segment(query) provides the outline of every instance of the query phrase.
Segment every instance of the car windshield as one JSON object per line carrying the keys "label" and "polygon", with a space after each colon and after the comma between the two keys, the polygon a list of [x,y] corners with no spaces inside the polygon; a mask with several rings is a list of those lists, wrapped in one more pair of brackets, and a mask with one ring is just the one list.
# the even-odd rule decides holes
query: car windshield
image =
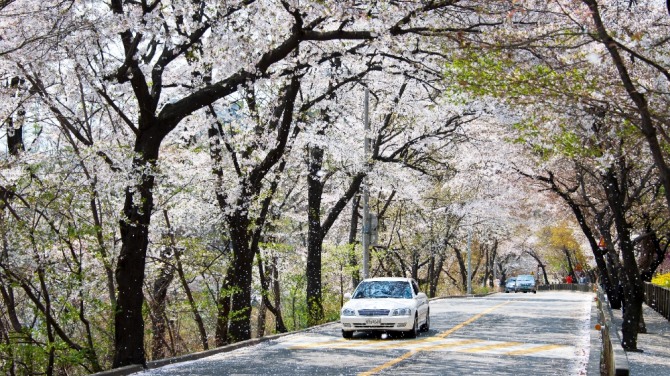
{"label": "car windshield", "polygon": [[360,283],[353,296],[353,299],[378,298],[395,298],[412,299],[412,294],[411,287],[409,283],[405,281],[364,281]]}
{"label": "car windshield", "polygon": [[521,282],[522,281],[526,281],[530,282],[534,281],[534,278],[531,276],[519,276],[517,279],[517,281]]}

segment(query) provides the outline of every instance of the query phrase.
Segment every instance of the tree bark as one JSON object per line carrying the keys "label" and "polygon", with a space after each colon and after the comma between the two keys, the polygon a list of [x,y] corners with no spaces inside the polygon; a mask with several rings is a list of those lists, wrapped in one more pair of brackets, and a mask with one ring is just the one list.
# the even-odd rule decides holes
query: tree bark
{"label": "tree bark", "polygon": [[352,178],[346,191],[329,211],[325,221],[321,224],[321,207],[324,183],[320,175],[323,163],[324,150],[317,146],[311,146],[308,151],[308,176],[307,180],[308,188],[308,249],[306,275],[307,279],[306,300],[308,311],[308,325],[312,326],[323,321],[323,311],[321,289],[321,266],[322,244],[326,235],[349,201],[353,198],[360,188],[365,174],[361,172]]}
{"label": "tree bark", "polygon": [[349,265],[351,268],[351,284],[354,289],[359,284],[360,280],[360,272],[358,268],[358,263],[356,255],[356,249],[358,230],[358,222],[359,214],[358,209],[360,200],[360,196],[356,195],[352,201],[352,209],[350,223],[350,229],[348,243],[350,248],[349,253]]}
{"label": "tree bark", "polygon": [[312,326],[321,322],[323,318],[323,309],[321,299],[321,264],[322,244],[324,236],[323,230],[321,226],[321,203],[323,191],[323,185],[319,174],[322,166],[324,150],[319,147],[313,146],[309,148],[309,159],[307,183],[308,187],[308,211],[307,215],[308,227],[308,245],[306,275],[307,282],[306,295],[306,301],[308,309],[308,325]]}
{"label": "tree bark", "polygon": [[[12,156],[17,156],[25,150],[23,138],[23,125],[25,114],[25,110],[20,106],[16,111],[15,115],[10,115],[6,121],[7,135],[7,143],[9,154]],[[24,79],[17,76],[11,78],[10,83],[10,89],[17,91],[25,82]]]}
{"label": "tree bark", "polygon": [[136,155],[133,161],[132,171],[139,176],[139,183],[134,187],[127,187],[125,191],[125,201],[123,210],[124,218],[120,220],[120,231],[122,244],[115,272],[117,284],[117,305],[115,309],[115,351],[113,363],[113,368],[134,364],[145,364],[144,347],[144,337],[138,333],[144,333],[144,325],[142,313],[143,297],[142,290],[144,285],[146,258],[151,213],[153,209],[153,199],[154,175],[148,171],[154,170],[159,153],[159,147],[164,135],[156,132],[157,123],[151,127],[147,126],[145,131],[141,132],[136,141],[134,150]]}
{"label": "tree bark", "polygon": [[267,309],[265,305],[263,299],[259,305],[258,311],[257,330],[257,336],[258,338],[263,337],[265,333],[266,323],[266,315]]}
{"label": "tree bark", "polygon": [[[162,359],[170,355],[175,355],[173,351],[169,348],[168,343],[165,338],[165,334],[167,327],[167,319],[165,310],[166,306],[168,289],[174,277],[174,268],[166,261],[160,269],[158,278],[154,281],[152,291],[152,299],[150,302],[150,310],[151,314],[150,318],[152,323],[152,343],[151,348],[153,360]],[[167,261],[168,256],[167,252],[163,252],[163,259]],[[174,251],[171,246],[169,249],[173,253]]]}
{"label": "tree bark", "polygon": [[[232,299],[228,335],[228,339],[232,342],[236,342],[246,340],[251,338],[251,327],[250,323],[251,315],[251,292],[253,261],[254,255],[249,246],[249,230],[250,222],[248,218],[248,214],[243,209],[239,209],[232,215],[227,217],[233,250],[233,255],[231,283],[233,287],[232,292]],[[240,206],[245,206],[241,202]]]}
{"label": "tree bark", "polygon": [[637,350],[637,338],[642,310],[642,303],[644,299],[644,292],[635,256],[634,244],[630,238],[630,226],[625,216],[624,199],[624,193],[619,188],[619,183],[615,171],[610,167],[607,171],[604,177],[604,187],[607,194],[607,201],[614,215],[614,220],[619,240],[619,246],[623,260],[624,282],[624,306],[622,330],[623,336],[622,341],[622,345],[625,350]]}
{"label": "tree bark", "polygon": [[232,293],[230,292],[231,286],[230,282],[231,274],[230,269],[226,274],[224,281],[219,293],[219,297],[217,301],[217,322],[215,334],[215,344],[218,348],[229,343],[228,336],[228,327],[231,305],[231,299]]}

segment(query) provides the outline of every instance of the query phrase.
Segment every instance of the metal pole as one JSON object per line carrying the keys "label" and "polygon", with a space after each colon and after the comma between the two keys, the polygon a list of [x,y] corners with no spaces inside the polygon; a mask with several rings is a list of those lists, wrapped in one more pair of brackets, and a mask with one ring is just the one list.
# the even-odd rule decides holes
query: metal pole
{"label": "metal pole", "polygon": [[472,285],[471,281],[472,277],[472,266],[471,253],[472,255],[471,249],[472,231],[470,228],[468,235],[467,256],[467,293],[468,295],[472,294]]}
{"label": "metal pole", "polygon": [[368,137],[369,125],[369,91],[367,86],[365,90],[364,111],[364,164],[366,171],[366,177],[364,178],[363,191],[363,214],[362,237],[363,259],[363,278],[369,278],[369,251],[370,229],[369,197],[369,191],[367,175],[369,164],[368,162],[370,150],[370,145]]}

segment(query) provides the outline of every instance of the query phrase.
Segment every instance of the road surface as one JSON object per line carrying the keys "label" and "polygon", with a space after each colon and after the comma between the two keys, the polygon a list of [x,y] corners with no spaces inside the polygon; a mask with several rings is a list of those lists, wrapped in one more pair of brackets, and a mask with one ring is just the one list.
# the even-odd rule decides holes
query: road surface
{"label": "road surface", "polygon": [[342,339],[337,323],[285,336],[253,346],[197,360],[163,367],[138,373],[137,376],[193,375],[392,375],[585,375],[589,354],[590,311],[593,294],[567,291],[541,291],[536,294],[502,293],[476,298],[459,298],[430,301],[431,329],[414,340],[398,336],[385,337],[360,333],[350,340]]}

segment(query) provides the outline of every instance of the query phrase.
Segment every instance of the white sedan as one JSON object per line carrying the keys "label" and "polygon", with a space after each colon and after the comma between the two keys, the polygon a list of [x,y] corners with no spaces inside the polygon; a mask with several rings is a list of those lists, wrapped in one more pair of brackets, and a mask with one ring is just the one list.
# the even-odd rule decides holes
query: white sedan
{"label": "white sedan", "polygon": [[355,331],[404,332],[411,338],[417,337],[419,331],[428,331],[430,324],[429,304],[426,294],[420,291],[417,282],[410,278],[402,278],[389,277],[366,279],[361,282],[352,295],[346,294],[345,297],[350,298],[341,309],[340,321],[342,325],[342,336],[350,339]]}

